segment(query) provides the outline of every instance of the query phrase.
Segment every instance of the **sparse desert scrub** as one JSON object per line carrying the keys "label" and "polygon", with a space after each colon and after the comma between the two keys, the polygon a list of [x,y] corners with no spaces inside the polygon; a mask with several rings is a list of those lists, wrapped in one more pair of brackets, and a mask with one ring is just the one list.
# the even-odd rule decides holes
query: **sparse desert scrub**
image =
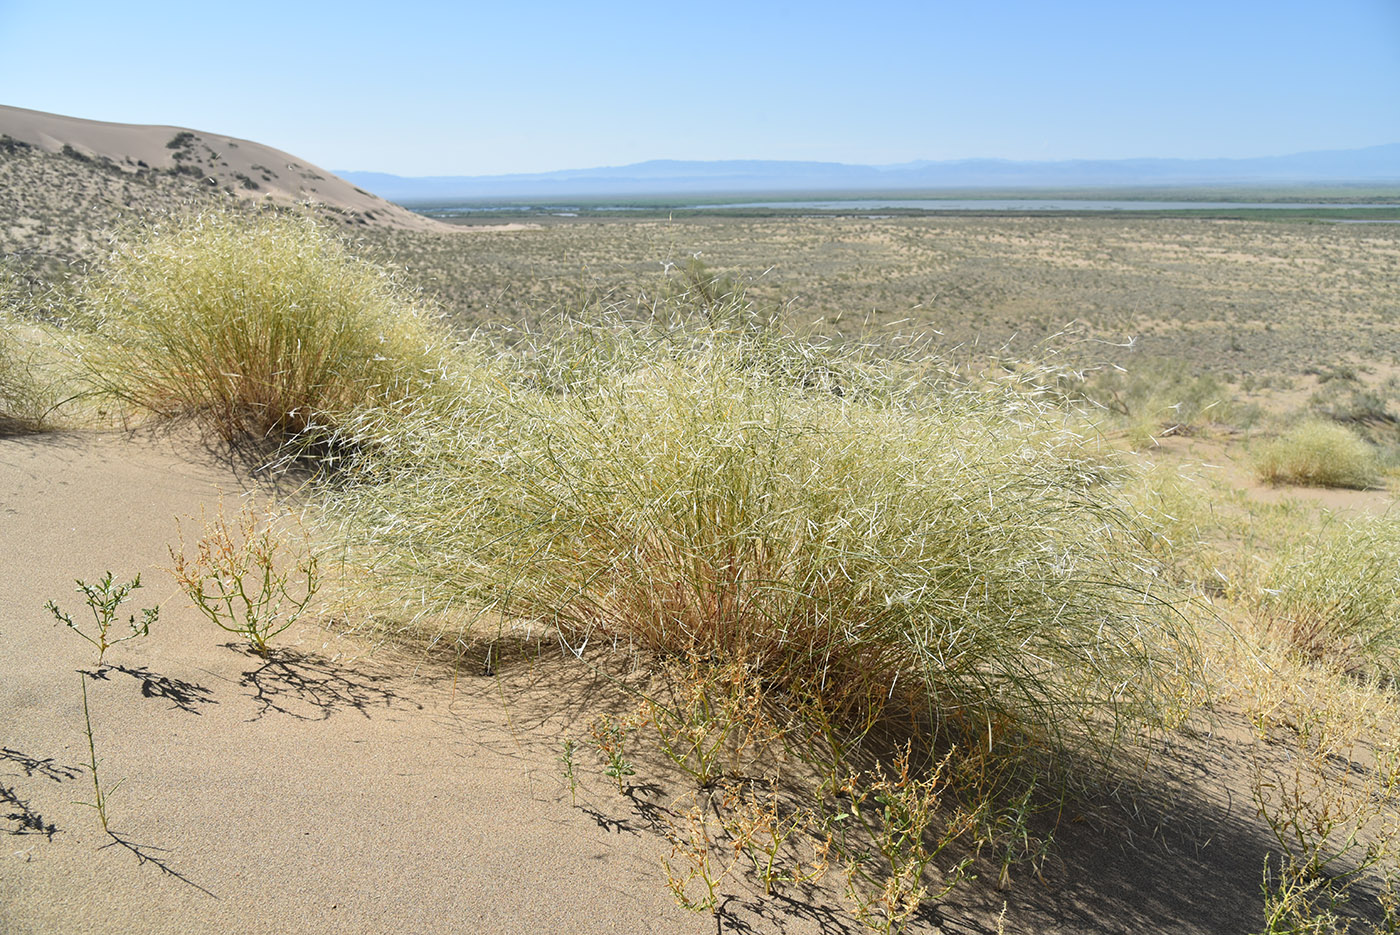
{"label": "sparse desert scrub", "polygon": [[1194,676],[1192,642],[1087,443],[1021,385],[964,384],[926,362],[804,342],[751,317],[743,298],[684,295],[643,320],[570,319],[536,343],[518,343],[486,364],[499,372],[494,404],[465,396],[460,411],[424,409],[405,417],[388,410],[359,424],[365,438],[417,438],[417,446],[360,445],[364,482],[329,491],[357,561],[377,580],[424,597],[424,608],[486,607],[494,619],[544,624],[576,652],[602,641],[676,657],[742,665],[771,688],[815,700],[827,712],[867,721],[887,705],[911,712],[933,733],[1000,750],[1108,742],[1123,723],[1163,717]]}
{"label": "sparse desert scrub", "polygon": [[227,440],[243,436],[286,438],[333,425],[340,414],[371,401],[387,404],[410,397],[437,379],[445,338],[415,294],[386,271],[353,257],[347,245],[308,217],[270,212],[242,212],[229,208],[180,216],[130,236],[116,248],[82,293],[79,320],[111,343],[85,356],[90,376],[102,390],[131,405],[163,416],[196,415]]}
{"label": "sparse desert scrub", "polygon": [[1104,366],[1073,381],[1067,388],[1071,398],[1103,413],[1105,428],[1123,431],[1134,448],[1154,446],[1162,436],[1198,434],[1210,424],[1229,422],[1234,414],[1230,389],[1218,379],[1180,360],[1166,359],[1129,360],[1125,366]]}
{"label": "sparse desert scrub", "polygon": [[1381,479],[1380,463],[1375,449],[1347,427],[1311,418],[1264,447],[1258,457],[1255,468],[1261,480],[1273,484],[1289,484],[1363,489],[1377,485]]}

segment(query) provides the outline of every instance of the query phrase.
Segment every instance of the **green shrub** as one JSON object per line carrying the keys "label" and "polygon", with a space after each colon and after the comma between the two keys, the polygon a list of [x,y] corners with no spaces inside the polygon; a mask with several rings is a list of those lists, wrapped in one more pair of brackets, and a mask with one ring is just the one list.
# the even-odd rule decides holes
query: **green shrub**
{"label": "green shrub", "polygon": [[83,315],[111,346],[87,356],[88,371],[102,389],[131,404],[162,416],[196,414],[227,440],[245,435],[285,437],[332,425],[345,412],[371,402],[390,404],[421,392],[438,378],[445,336],[414,304],[418,298],[385,271],[351,256],[346,245],[307,217],[228,209],[179,218],[139,234],[113,252],[102,272],[89,282],[83,296]]}
{"label": "green shrub", "polygon": [[1266,483],[1353,488],[1361,489],[1377,485],[1380,481],[1380,465],[1375,449],[1346,427],[1318,420],[1308,420],[1263,448],[1256,462],[1257,475]]}
{"label": "green shrub", "polygon": [[1109,737],[1112,722],[1159,715],[1192,670],[1193,650],[1099,467],[1099,456],[1019,386],[965,386],[926,364],[805,343],[748,318],[740,297],[723,302],[655,309],[649,321],[565,322],[556,334],[482,362],[495,373],[444,409],[421,408],[407,418],[383,409],[357,423],[365,484],[337,489],[335,508],[370,579],[423,598],[405,611],[425,617],[461,605],[503,620],[552,626],[572,649],[603,642],[746,668],[766,684],[866,721],[891,701],[929,715],[933,725],[973,744],[1060,744],[1076,736]]}
{"label": "green shrub", "polygon": [[1320,418],[1336,422],[1378,426],[1383,425],[1394,425],[1400,420],[1391,410],[1396,388],[1393,384],[1377,386],[1367,386],[1354,379],[1335,379],[1327,382],[1309,398],[1308,408]]}

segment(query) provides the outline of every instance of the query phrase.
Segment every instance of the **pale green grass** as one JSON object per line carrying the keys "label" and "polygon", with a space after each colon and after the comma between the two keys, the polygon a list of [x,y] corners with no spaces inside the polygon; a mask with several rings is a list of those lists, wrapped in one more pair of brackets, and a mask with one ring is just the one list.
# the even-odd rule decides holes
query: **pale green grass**
{"label": "pale green grass", "polygon": [[1375,449],[1347,427],[1313,418],[1303,423],[1263,448],[1256,462],[1256,469],[1260,478],[1268,483],[1365,489],[1381,482],[1380,463]]}
{"label": "pale green grass", "polygon": [[343,242],[308,218],[269,212],[251,213],[226,209],[182,216],[124,239],[84,290],[78,321],[105,338],[106,346],[89,351],[85,363],[99,387],[122,401],[162,416],[197,415],[222,436],[294,436],[333,425],[340,414],[372,401],[387,405],[419,393],[437,379],[446,340],[415,294],[387,272],[353,257]]}
{"label": "pale green grass", "polygon": [[1389,516],[1306,515],[1295,509],[1283,512],[1267,550],[1261,550],[1238,593],[1268,630],[1310,658],[1326,660],[1347,670],[1367,670],[1393,676],[1400,673],[1400,521]]}
{"label": "pale green grass", "polygon": [[41,431],[54,425],[54,412],[63,400],[62,379],[58,372],[60,359],[55,329],[38,324],[4,308],[0,308],[0,435]]}
{"label": "pale green grass", "polygon": [[495,619],[550,627],[575,652],[601,643],[748,667],[766,684],[866,720],[888,704],[926,714],[933,728],[984,748],[1108,740],[1123,723],[1162,718],[1194,676],[1194,645],[1102,468],[1102,456],[1022,383],[970,383],[910,356],[798,341],[754,316],[741,295],[712,296],[690,288],[657,305],[646,319],[577,318],[478,362],[473,384],[451,405],[419,408],[413,416],[369,411],[348,432],[366,482],[331,492],[356,564],[407,598],[389,624],[418,614],[420,626],[456,606]]}

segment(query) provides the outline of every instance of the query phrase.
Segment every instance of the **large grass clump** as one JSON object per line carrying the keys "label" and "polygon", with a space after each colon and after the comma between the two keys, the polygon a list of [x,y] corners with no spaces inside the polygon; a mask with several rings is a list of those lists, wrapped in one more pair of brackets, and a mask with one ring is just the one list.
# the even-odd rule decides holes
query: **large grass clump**
{"label": "large grass clump", "polygon": [[334,424],[345,412],[370,403],[391,403],[421,392],[436,379],[444,340],[433,322],[420,311],[418,297],[385,270],[353,257],[340,239],[303,215],[221,209],[177,218],[138,234],[119,245],[83,292],[82,317],[110,343],[103,351],[89,354],[88,368],[102,389],[139,408],[163,416],[196,415],[227,440],[247,436],[284,438]]}
{"label": "large grass clump", "polygon": [[719,664],[740,664],[769,687],[867,724],[892,704],[934,729],[973,743],[1057,746],[1071,739],[1104,739],[1126,720],[1160,717],[1192,675],[1193,649],[1092,450],[1049,408],[1016,386],[965,383],[910,357],[828,348],[783,335],[750,317],[741,297],[688,296],[652,310],[644,320],[571,320],[535,341],[518,342],[482,364],[496,374],[445,408],[421,408],[410,417],[379,409],[354,425],[365,483],[339,489],[336,505],[367,579],[414,598],[401,607],[426,622],[457,606],[483,619],[551,626],[575,652],[602,643]]}
{"label": "large grass clump", "polygon": [[1346,426],[1311,418],[1263,448],[1256,462],[1257,475],[1266,483],[1364,489],[1378,485],[1381,480],[1380,461],[1374,448]]}

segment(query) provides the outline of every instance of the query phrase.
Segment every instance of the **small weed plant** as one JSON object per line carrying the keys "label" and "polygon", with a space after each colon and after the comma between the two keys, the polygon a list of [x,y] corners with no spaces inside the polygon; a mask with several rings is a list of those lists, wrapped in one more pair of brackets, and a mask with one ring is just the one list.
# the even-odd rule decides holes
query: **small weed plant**
{"label": "small weed plant", "polygon": [[131,581],[115,585],[112,572],[108,570],[101,580],[92,584],[77,579],[77,591],[83,594],[93,618],[92,630],[88,633],[52,600],[45,605],[55,618],[97,649],[99,667],[103,664],[106,650],[117,644],[148,635],[151,625],[158,621],[159,607],[142,608],[140,621],[134,613],[127,619],[127,632],[118,636],[112,630],[120,605],[126,602],[132,592],[142,586],[139,573]]}
{"label": "small weed plant", "polygon": [[[831,835],[821,835],[817,814],[808,808],[782,809],[777,789],[770,785],[730,781],[724,790],[721,818],[724,830],[736,851],[744,854],[750,863],[749,870],[762,886],[765,895],[771,895],[778,889],[816,882],[827,873]],[[805,840],[811,844],[811,858],[805,861],[794,854],[796,844]]]}
{"label": "small weed plant", "polygon": [[267,657],[270,651],[269,641],[290,627],[305,612],[321,583],[316,555],[309,551],[295,552],[289,534],[246,502],[232,521],[225,516],[222,499],[212,520],[202,518],[202,535],[189,553],[181,533],[180,549],[170,548],[173,577],[201,612],[220,628],[245,638],[256,653]]}
{"label": "small weed plant", "polygon": [[634,764],[627,758],[625,748],[630,737],[635,733],[636,725],[616,719],[610,715],[602,715],[591,726],[591,742],[604,762],[604,773],[615,782],[619,795],[627,795],[628,781],[636,772]]}
{"label": "small weed plant", "polygon": [[668,834],[672,847],[670,856],[662,861],[668,886],[679,905],[691,911],[717,913],[719,904],[722,884],[739,865],[740,859],[738,849],[720,847],[715,839],[706,803],[698,801],[678,817],[668,819]]}
{"label": "small weed plant", "polygon": [[933,890],[926,886],[926,872],[936,857],[973,828],[972,816],[942,802],[942,779],[952,753],[931,770],[912,772],[908,750],[896,758],[891,775],[878,765],[870,777],[850,776],[841,790],[844,809],[833,816],[831,821],[839,830],[835,847],[846,863],[846,895],[854,905],[856,917],[867,927],[887,933],[900,931],[925,902],[942,900],[965,875],[972,859],[967,857],[941,872]]}
{"label": "small weed plant", "polygon": [[562,774],[570,794],[571,804],[577,806],[577,792],[579,783],[576,773],[576,763],[574,755],[577,747],[576,741],[570,737],[563,741],[561,755],[557,758],[561,766]]}
{"label": "small weed plant", "polygon": [[692,778],[700,788],[710,787],[727,774],[734,775],[740,762],[763,762],[767,750],[779,739],[780,730],[766,718],[762,686],[746,668],[738,664],[711,666],[692,659],[684,662],[674,661],[664,666],[662,676],[668,689],[666,698],[647,697],[642,704],[644,721],[654,726],[660,749],[677,768]]}

